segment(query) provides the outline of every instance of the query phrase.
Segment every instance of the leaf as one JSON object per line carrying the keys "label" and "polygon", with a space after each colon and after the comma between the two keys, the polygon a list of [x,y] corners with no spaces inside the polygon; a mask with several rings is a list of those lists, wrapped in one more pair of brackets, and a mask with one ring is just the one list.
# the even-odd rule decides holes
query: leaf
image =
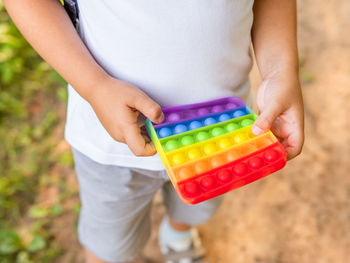
{"label": "leaf", "polygon": [[34,263],[32,262],[34,261],[30,260],[29,255],[26,251],[22,251],[18,254],[17,258],[16,263]]}
{"label": "leaf", "polygon": [[76,215],[79,216],[81,208],[81,205],[79,203],[75,203],[73,206],[73,210]]}
{"label": "leaf", "polygon": [[29,211],[29,216],[32,218],[37,219],[47,217],[49,212],[48,213],[48,209],[40,206],[36,206],[32,207]]}
{"label": "leaf", "polygon": [[300,73],[301,75],[302,81],[308,84],[312,83],[314,81],[314,77],[311,72],[308,71],[304,69],[302,69]]}
{"label": "leaf", "polygon": [[33,253],[43,249],[46,245],[46,242],[44,238],[40,236],[34,236],[34,237],[30,244],[28,245],[27,250]]}
{"label": "leaf", "polygon": [[11,230],[1,230],[0,228],[0,255],[9,255],[14,253],[18,251],[22,246],[22,242],[20,237],[15,231]]}
{"label": "leaf", "polygon": [[68,97],[68,93],[66,87],[61,87],[63,88],[59,88],[56,93],[57,95],[57,97],[59,100],[64,102],[67,103]]}
{"label": "leaf", "polygon": [[58,204],[51,206],[51,207],[50,211],[52,216],[58,216],[62,214],[64,210],[63,206],[59,204]]}
{"label": "leaf", "polygon": [[0,194],[2,193],[6,193],[6,190],[8,186],[8,179],[5,177],[1,178],[0,179]]}
{"label": "leaf", "polygon": [[74,163],[74,161],[73,156],[71,152],[65,152],[60,155],[60,158],[59,162],[64,165],[68,166],[73,167]]}

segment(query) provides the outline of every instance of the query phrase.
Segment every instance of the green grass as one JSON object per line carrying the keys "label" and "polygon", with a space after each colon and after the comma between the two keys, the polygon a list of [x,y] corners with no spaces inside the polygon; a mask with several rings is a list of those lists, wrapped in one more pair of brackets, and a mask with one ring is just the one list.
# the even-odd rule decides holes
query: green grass
{"label": "green grass", "polygon": [[[62,191],[60,198],[48,207],[37,203],[39,191],[51,184],[50,177],[50,168],[59,162],[71,164],[71,158],[65,152],[62,156],[54,153],[57,142],[53,133],[58,124],[64,120],[57,113],[57,109],[64,106],[67,97],[65,83],[61,77],[44,62],[23,38],[8,16],[0,0],[0,263],[37,263],[52,262],[62,254],[62,249],[55,241],[50,229],[53,219],[62,215],[64,208],[61,203],[69,190]],[[25,222],[25,230],[23,230],[23,222]]]}

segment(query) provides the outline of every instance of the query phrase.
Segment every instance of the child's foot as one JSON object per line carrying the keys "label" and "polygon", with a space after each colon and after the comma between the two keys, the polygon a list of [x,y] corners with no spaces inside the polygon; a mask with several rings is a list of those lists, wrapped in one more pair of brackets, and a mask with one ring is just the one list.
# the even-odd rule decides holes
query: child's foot
{"label": "child's foot", "polygon": [[164,256],[166,263],[209,263],[203,257],[205,253],[205,250],[201,243],[197,230],[194,228],[192,228],[188,231],[177,231],[173,229],[170,225],[167,217],[164,217],[160,227],[159,234],[159,243],[161,251]]}

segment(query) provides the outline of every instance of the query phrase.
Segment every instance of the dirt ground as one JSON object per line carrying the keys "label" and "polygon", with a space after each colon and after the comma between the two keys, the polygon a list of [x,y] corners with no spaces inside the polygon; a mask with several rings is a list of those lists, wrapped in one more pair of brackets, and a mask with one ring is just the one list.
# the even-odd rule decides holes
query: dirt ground
{"label": "dirt ground", "polygon": [[[317,1],[305,0],[299,2],[299,41],[300,55],[303,59],[302,68],[303,74],[307,77],[303,84],[303,91],[305,103],[306,138],[303,153],[297,158],[289,162],[286,168],[261,180],[227,194],[224,203],[215,216],[207,223],[198,228],[209,253],[207,258],[213,263],[350,263],[350,144],[350,37],[349,33],[350,23],[350,4],[348,0],[329,0]],[[66,226],[66,230],[60,238],[71,251],[59,261],[60,263],[81,262],[80,251],[73,228],[73,215],[58,224],[58,228]],[[157,245],[156,235],[164,209],[157,195],[152,215],[153,225],[153,234],[145,250],[145,255],[150,262],[158,263],[163,262]],[[257,70],[252,71],[253,84],[256,89],[259,82]]]}

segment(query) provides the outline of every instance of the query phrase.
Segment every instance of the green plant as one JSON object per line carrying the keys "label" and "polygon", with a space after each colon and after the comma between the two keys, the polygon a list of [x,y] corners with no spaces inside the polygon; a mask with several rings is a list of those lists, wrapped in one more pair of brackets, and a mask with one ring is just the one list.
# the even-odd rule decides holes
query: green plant
{"label": "green plant", "polygon": [[[53,135],[53,131],[62,119],[55,109],[64,107],[67,94],[64,80],[45,62],[38,55],[24,39],[7,14],[1,0],[0,1],[0,263],[29,263],[33,262],[40,263],[51,262],[61,254],[62,250],[55,241],[50,229],[52,218],[59,216],[65,211],[59,201],[48,207],[42,206],[36,204],[40,189],[47,186],[50,169],[57,160],[70,160],[66,153],[56,157],[54,152],[57,142]],[[23,223],[26,231],[23,232]]]}

